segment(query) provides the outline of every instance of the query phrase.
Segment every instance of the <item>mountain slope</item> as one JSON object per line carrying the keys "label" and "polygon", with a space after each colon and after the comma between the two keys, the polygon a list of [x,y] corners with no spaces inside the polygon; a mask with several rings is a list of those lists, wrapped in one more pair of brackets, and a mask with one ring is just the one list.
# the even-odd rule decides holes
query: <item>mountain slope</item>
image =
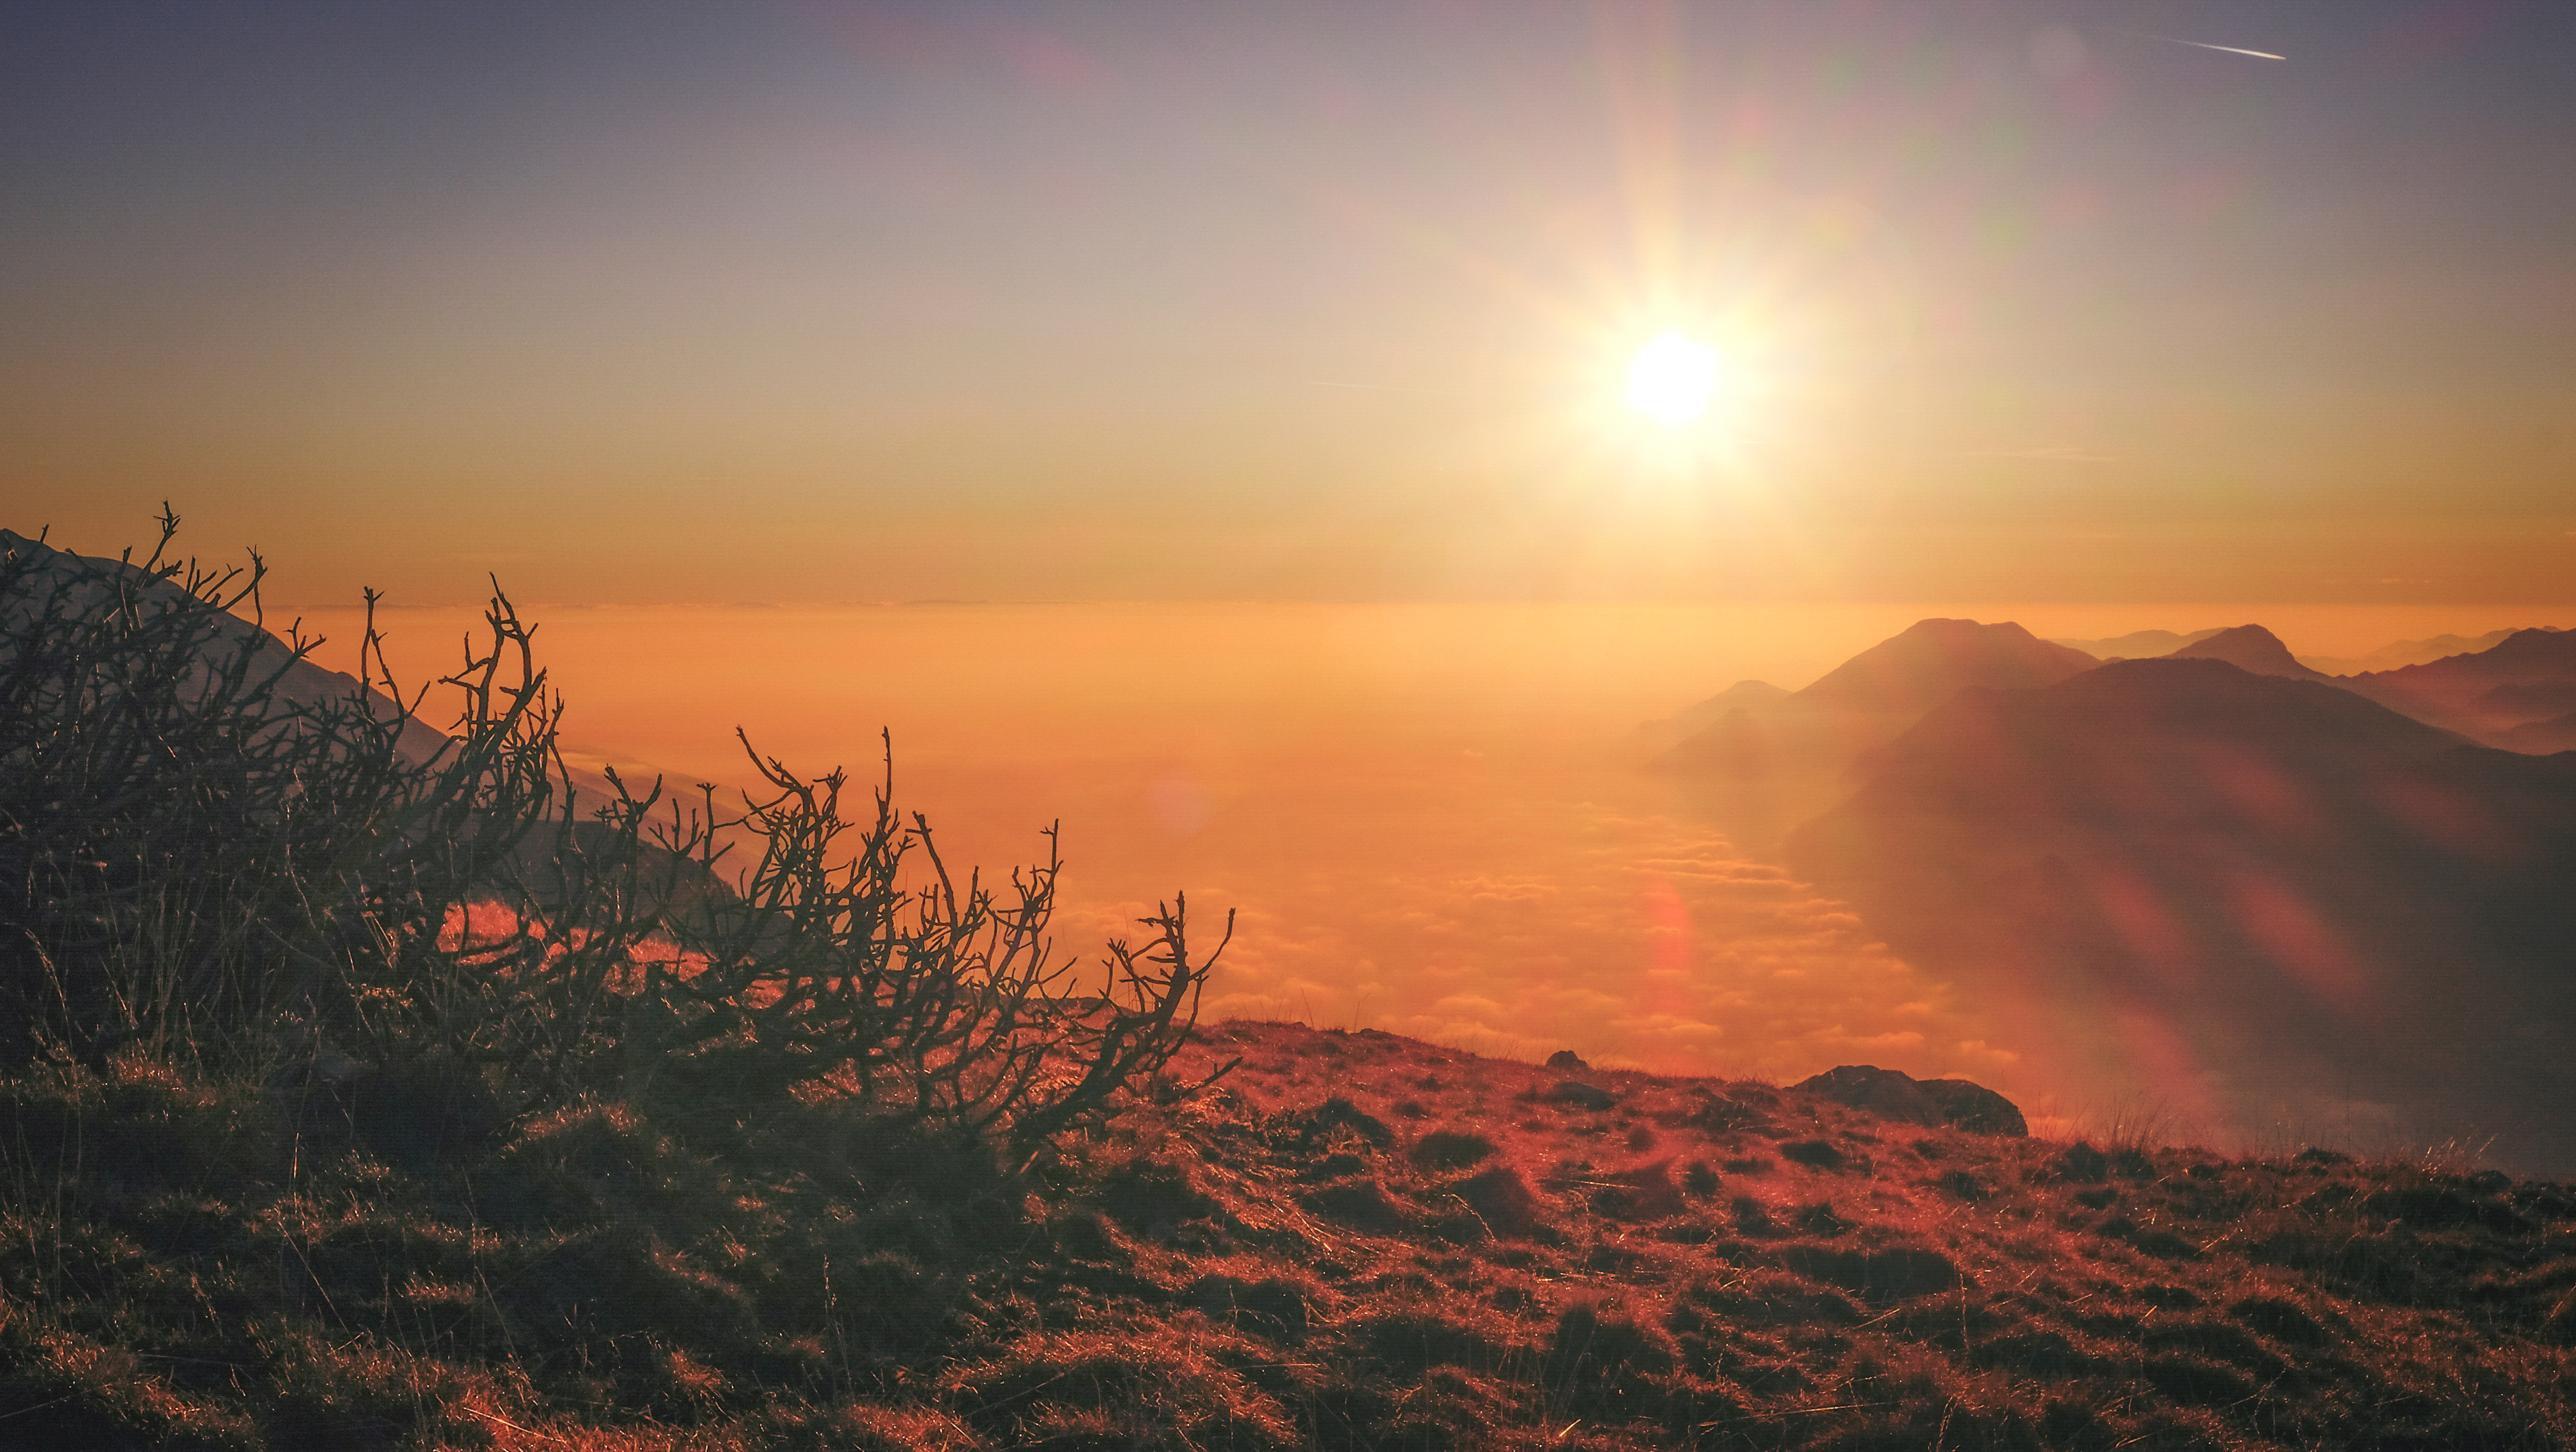
{"label": "mountain slope", "polygon": [[2576,756],[2537,759],[2488,750],[2324,684],[2257,677],[2218,661],[2167,659],[2118,663],[2039,691],[1965,693],[1891,745],[1855,796],[1792,835],[1791,865],[1856,903],[1897,948],[2018,1021],[2021,1041],[2116,1070],[2132,1088],[2243,1131],[2340,1118],[2361,1134],[2491,1134],[2508,1163],[2576,1169],[2576,1129],[2554,1107],[2576,1089],[2566,1038],[2576,1021],[2576,977],[2564,948],[2576,931]]}
{"label": "mountain slope", "polygon": [[2010,689],[2042,686],[2097,667],[2101,663],[2086,653],[2038,639],[2018,624],[1935,618],[1920,621],[1906,631],[1860,653],[1797,694],[1804,700],[1821,706],[1886,715],[1918,716],[1968,688]]}
{"label": "mountain slope", "polygon": [[[71,619],[108,611],[119,592],[128,592],[149,610],[188,608],[189,594],[181,584],[124,561],[75,554],[0,528],[0,552],[12,557],[14,587],[0,597],[0,665],[8,660],[7,634],[25,628],[39,612],[52,609]],[[212,628],[201,654],[210,660],[247,650],[254,675],[277,674],[275,697],[283,705],[311,707],[365,697],[379,720],[402,719],[395,750],[414,766],[429,763],[453,748],[448,733],[409,713],[382,691],[365,688],[356,678],[300,656],[260,623],[223,612],[209,612],[206,618]],[[566,768],[580,814],[616,799],[616,791],[603,773],[581,767]],[[650,771],[627,773],[639,792],[652,781]]]}
{"label": "mountain slope", "polygon": [[2500,734],[2525,723],[2563,714],[2565,708],[2548,705],[2558,692],[2576,688],[2576,631],[2532,629],[2517,631],[2489,650],[2375,673],[2339,678],[2337,685],[2421,720],[2468,733],[2496,745],[2506,745]]}
{"label": "mountain slope", "polygon": [[2103,660],[2156,657],[2174,653],[2184,647],[2221,633],[2216,627],[2185,634],[2161,629],[2140,630],[2120,636],[2090,639],[2053,638],[2052,643],[2079,650]]}
{"label": "mountain slope", "polygon": [[2497,645],[2516,632],[2502,628],[2473,638],[2448,634],[2422,639],[2394,642],[2362,657],[2300,656],[2302,663],[2331,675],[2346,676],[2391,670],[2405,666],[2426,663],[2455,655],[2480,653]]}
{"label": "mountain slope", "polygon": [[0,1082],[0,1183],[41,1186],[0,1242],[0,1443],[31,1447],[543,1447],[722,1452],[778,1447],[968,1452],[1007,1448],[1612,1452],[1693,1449],[2564,1448],[2576,1444],[2576,1199],[2563,1186],[2312,1151],[2242,1159],[2150,1143],[2064,1144],[1870,1113],[1795,1087],[1512,1063],[1388,1035],[1233,1022],[1204,1029],[1174,1067],[1186,1083],[1238,1065],[1204,1096],[1140,1095],[1115,1122],[1017,1175],[957,1144],[873,1134],[842,1105],[797,1103],[737,1124],[656,1102],[593,1104],[432,1157],[386,1150],[415,1106],[354,1104],[325,1085],[205,1085],[154,1073]]}
{"label": "mountain slope", "polygon": [[[136,599],[147,612],[190,608],[191,597],[181,584],[124,561],[80,556],[0,528],[0,553],[11,557],[14,588],[0,595],[0,635],[15,635],[27,629],[43,611],[53,610],[69,620],[105,615],[120,595]],[[284,703],[308,707],[357,697],[363,688],[355,678],[299,656],[259,624],[228,613],[208,612],[205,619],[211,627],[202,654],[211,659],[247,650],[253,675],[277,674],[276,696]],[[395,747],[413,764],[426,763],[448,747],[448,735],[406,714]],[[379,719],[390,720],[402,708],[379,691],[367,693]],[[0,643],[0,663],[8,659],[8,646]]]}
{"label": "mountain slope", "polygon": [[2260,624],[2248,624],[2216,632],[2166,653],[2166,658],[2223,660],[2253,674],[2291,679],[2326,681],[2329,677],[2298,662],[2279,639]]}
{"label": "mountain slope", "polygon": [[1930,708],[1970,687],[2007,688],[2047,684],[2099,666],[2099,661],[2080,651],[2036,639],[2018,624],[1929,618],[1861,653],[1799,692],[1789,694],[1760,682],[1744,682],[1692,710],[1702,723],[1649,762],[1649,769],[1685,782],[1685,808],[1718,824],[1744,851],[1773,852],[1792,828],[1848,793],[1852,765],[1894,738]]}

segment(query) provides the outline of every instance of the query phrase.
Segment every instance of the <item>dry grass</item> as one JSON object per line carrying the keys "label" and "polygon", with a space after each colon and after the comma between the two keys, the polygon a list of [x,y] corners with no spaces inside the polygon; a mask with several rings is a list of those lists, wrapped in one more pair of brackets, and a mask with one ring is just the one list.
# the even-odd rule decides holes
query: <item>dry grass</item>
{"label": "dry grass", "polygon": [[825,1103],[724,1125],[621,1103],[585,1103],[488,1139],[393,1153],[363,1111],[315,1090],[201,1082],[129,1059],[110,1074],[29,1072],[0,1091],[0,1445],[89,1447],[1636,1448],[2570,1447],[2576,1431],[2576,1194],[2418,1161],[2355,1162],[2320,1153],[2231,1162],[2131,1135],[2098,1147],[1894,1125],[1790,1089],[1605,1071],[1570,1075],[1611,1097],[1602,1109],[1554,1091],[1567,1074],[1376,1034],[1231,1023],[1202,1031],[1172,1069],[1185,1081],[1239,1055],[1244,1066],[1195,1101],[1141,1093],[1117,1119],[1015,1175],[970,1143],[889,1132]]}

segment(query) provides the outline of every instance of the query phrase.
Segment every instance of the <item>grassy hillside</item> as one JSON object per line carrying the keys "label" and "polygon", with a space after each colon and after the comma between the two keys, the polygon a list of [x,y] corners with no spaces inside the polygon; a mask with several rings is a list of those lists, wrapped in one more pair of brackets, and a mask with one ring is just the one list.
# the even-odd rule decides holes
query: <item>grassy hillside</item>
{"label": "grassy hillside", "polygon": [[2549,1448],[2576,1444],[2576,1196],[2560,1186],[2310,1153],[2256,1162],[2150,1145],[2077,1146],[1891,1123],[1801,1092],[1756,1084],[1545,1070],[1384,1035],[1234,1023],[1201,1030],[1171,1069],[1189,1080],[1241,1059],[1213,1091],[1174,1103],[1148,1091],[1015,1173],[958,1139],[888,1133],[839,1105],[784,1102],[749,1116],[589,1101],[507,1132],[459,1122],[439,1085],[280,1072],[264,1082],[202,1083],[128,1059],[111,1075],[25,1073],[0,1090],[0,1443],[29,1446],[331,1447],[1992,1448],[2234,1447]]}

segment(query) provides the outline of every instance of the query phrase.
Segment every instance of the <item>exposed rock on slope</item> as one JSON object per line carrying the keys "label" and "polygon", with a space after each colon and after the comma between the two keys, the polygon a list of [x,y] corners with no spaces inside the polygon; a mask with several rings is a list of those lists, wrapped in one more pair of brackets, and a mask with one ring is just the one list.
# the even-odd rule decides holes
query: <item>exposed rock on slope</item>
{"label": "exposed rock on slope", "polygon": [[1963,1079],[1917,1080],[1899,1071],[1870,1066],[1840,1066],[1791,1086],[1894,1121],[1930,1125],[1945,1125],[1970,1132],[2020,1137],[2029,1133],[2020,1109],[1999,1093]]}

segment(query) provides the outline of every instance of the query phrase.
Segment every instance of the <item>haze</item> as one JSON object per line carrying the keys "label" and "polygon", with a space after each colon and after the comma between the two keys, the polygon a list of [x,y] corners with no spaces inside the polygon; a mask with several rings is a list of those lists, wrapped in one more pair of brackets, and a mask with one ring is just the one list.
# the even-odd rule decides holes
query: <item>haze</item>
{"label": "haze", "polygon": [[[2093,1126],[2156,1106],[2178,1121],[2186,1086],[2142,1086],[2054,1040],[2017,1034],[2029,1004],[1985,1004],[1891,954],[1853,911],[1709,826],[1687,783],[1645,772],[1633,731],[1747,675],[1793,687],[1927,614],[2012,615],[1999,605],[1107,604],[888,607],[856,610],[592,609],[544,614],[538,644],[570,706],[566,732],[598,759],[733,785],[749,777],[732,729],[809,775],[845,766],[859,789],[878,780],[881,727],[892,735],[898,803],[928,813],[950,860],[998,869],[1043,850],[1039,829],[1060,819],[1067,865],[1061,938],[1069,947],[1124,933],[1156,902],[1184,889],[1204,931],[1237,910],[1238,933],[1211,988],[1211,1013],[1390,1031],[1522,1058],[1569,1047],[1602,1062],[1797,1080],[1841,1062],[1873,1062],[1929,1077],[1962,1073],[2015,1094],[2042,1123]],[[2277,611],[2292,639],[2358,655],[2397,638],[2481,633],[2506,618],[2490,610],[2335,610]],[[401,672],[419,681],[472,622],[464,612],[390,611],[381,616]],[[2038,630],[2096,636],[2230,606],[2038,607],[2021,613]],[[359,621],[337,611],[306,621],[345,642]],[[2265,1124],[2265,1133],[2323,1133],[2332,1126]]]}

